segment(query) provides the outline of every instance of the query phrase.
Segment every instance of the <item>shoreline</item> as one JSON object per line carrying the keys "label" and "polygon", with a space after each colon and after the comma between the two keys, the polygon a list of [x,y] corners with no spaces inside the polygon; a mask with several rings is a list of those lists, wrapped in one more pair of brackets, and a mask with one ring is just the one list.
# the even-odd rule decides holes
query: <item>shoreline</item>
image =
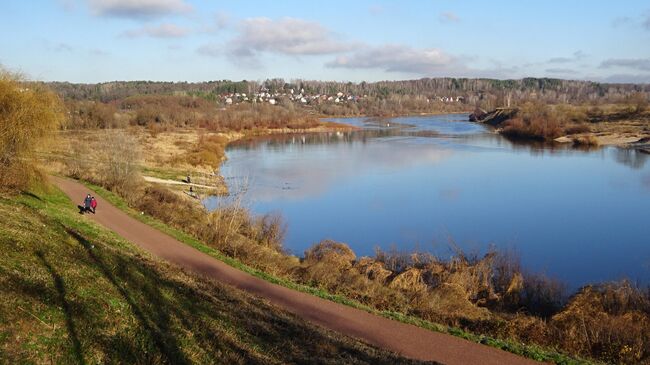
{"label": "shoreline", "polygon": [[410,113],[396,115],[382,116],[362,114],[358,115],[326,115],[319,116],[319,119],[334,119],[357,118],[377,118],[381,119],[388,118],[414,117],[421,116],[431,116],[451,114],[470,114],[473,112],[470,110],[466,111],[442,112],[432,112]]}

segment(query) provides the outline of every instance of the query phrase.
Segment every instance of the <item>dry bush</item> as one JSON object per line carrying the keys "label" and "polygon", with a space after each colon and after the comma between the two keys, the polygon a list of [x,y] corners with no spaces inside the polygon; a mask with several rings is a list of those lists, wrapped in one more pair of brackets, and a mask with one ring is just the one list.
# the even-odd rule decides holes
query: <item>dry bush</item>
{"label": "dry bush", "polygon": [[256,242],[262,245],[273,249],[277,251],[281,251],[286,231],[286,226],[284,223],[280,214],[266,214],[261,216],[252,218],[250,225],[248,228],[247,236]]}
{"label": "dry bush", "polygon": [[388,251],[384,251],[379,248],[375,248],[375,260],[382,263],[388,270],[399,273],[411,267],[417,267],[422,268],[437,260],[433,255],[428,253],[418,252],[419,251],[413,252],[400,251],[395,247],[391,247]]}
{"label": "dry bush", "polygon": [[587,135],[585,136],[579,136],[572,139],[573,143],[574,146],[579,147],[598,147],[600,143],[599,142],[598,138],[592,135]]}
{"label": "dry bush", "polygon": [[140,171],[140,153],[138,141],[134,136],[128,134],[124,130],[108,131],[94,147],[98,151],[95,182],[96,182],[110,190],[118,192],[130,201],[137,197],[137,188],[141,186]]}
{"label": "dry bush", "polygon": [[469,321],[482,321],[490,318],[490,313],[488,309],[479,307],[470,301],[464,288],[450,283],[445,283],[431,290],[431,297],[425,307],[415,309],[420,315],[427,319],[433,320],[451,325],[458,326]]}
{"label": "dry bush", "polygon": [[77,141],[77,143],[70,144],[70,157],[65,160],[65,174],[76,179],[82,179],[91,180],[93,177],[92,172],[94,168],[93,161],[88,157],[90,154],[91,148],[88,143],[82,143],[81,141]]}
{"label": "dry bush", "polygon": [[516,117],[505,122],[502,130],[502,134],[515,138],[528,139],[551,140],[561,136],[565,133],[564,127],[568,122],[579,123],[583,121],[582,117],[576,117],[566,114],[570,112],[565,111],[560,108],[560,111],[554,110],[552,107],[541,102],[528,102],[521,106]]}
{"label": "dry bush", "polygon": [[33,161],[33,153],[39,144],[43,143],[58,127],[63,120],[62,105],[60,99],[54,94],[40,85],[31,84],[27,86],[19,81],[17,77],[4,72],[0,68],[0,188],[11,190],[21,190],[26,188],[41,176]]}
{"label": "dry bush", "polygon": [[520,342],[527,343],[532,343],[544,346],[551,346],[555,345],[554,330],[548,325],[546,321],[540,318],[520,313],[516,313],[514,317],[510,318],[506,323],[504,327],[499,334],[503,337],[513,339]]}
{"label": "dry bush", "polygon": [[502,132],[504,135],[516,138],[529,139],[538,139],[542,140],[553,139],[559,137],[563,134],[563,129],[561,125],[557,120],[549,119],[542,117],[532,117],[526,118],[518,117],[505,122]]}
{"label": "dry bush", "polygon": [[306,281],[315,283],[320,286],[333,290],[341,283],[344,273],[350,270],[356,257],[353,251],[346,244],[330,240],[324,240],[308,249],[305,253],[303,262],[306,269],[304,273]]}
{"label": "dry bush", "polygon": [[228,138],[218,135],[207,135],[203,134],[199,138],[195,147],[189,152],[176,158],[176,161],[182,163],[188,163],[193,166],[204,166],[213,168],[217,168],[225,157],[225,147],[228,142]]}
{"label": "dry bush", "polygon": [[565,302],[567,297],[567,289],[565,284],[555,279],[553,279],[541,274],[523,274],[523,285],[519,294],[519,300],[518,304],[520,308],[528,313],[544,318],[548,318],[559,311]]}
{"label": "dry bush", "polygon": [[626,282],[586,287],[573,297],[567,307],[553,317],[550,324],[558,331],[558,341],[562,347],[569,352],[598,358],[608,362],[623,363],[639,363],[650,356],[650,297]]}
{"label": "dry bush", "polygon": [[331,240],[324,240],[305,251],[302,274],[304,282],[308,282],[335,292],[342,292],[338,289],[347,289],[345,283],[361,279],[363,277],[357,271],[352,269],[356,256],[349,246],[344,243],[338,242]]}
{"label": "dry bush", "polygon": [[649,104],[650,104],[647,93],[637,92],[630,97],[629,103],[633,105],[634,108],[633,111],[636,114],[640,114],[644,113],[647,109]]}
{"label": "dry bush", "polygon": [[297,110],[292,103],[282,103],[282,105],[256,104],[243,103],[239,105],[234,105],[218,111],[210,116],[210,118],[204,118],[200,126],[213,130],[221,131],[230,130],[248,130],[256,128],[279,128],[302,129],[318,126],[319,122],[317,117],[306,113],[302,110]]}
{"label": "dry bush", "polygon": [[144,193],[137,201],[136,208],[141,211],[153,216],[170,225],[191,232],[196,232],[201,225],[205,223],[205,214],[195,206],[192,202],[162,186],[156,185],[152,185],[145,188]]}
{"label": "dry bush", "polygon": [[95,129],[118,128],[127,126],[124,122],[116,118],[117,108],[114,104],[107,104],[95,101],[67,101],[66,106],[68,112],[68,119],[64,125],[64,129]]}
{"label": "dry bush", "polygon": [[200,235],[205,238],[208,243],[233,256],[238,257],[243,248],[243,238],[240,240],[240,233],[243,227],[247,226],[250,218],[247,210],[237,205],[221,206],[214,210],[207,215],[207,224],[201,232]]}
{"label": "dry bush", "polygon": [[366,276],[371,280],[384,284],[393,273],[393,272],[385,268],[383,264],[379,262],[374,259],[367,257],[362,257],[355,265],[356,269],[362,274]]}
{"label": "dry bush", "polygon": [[565,133],[568,134],[574,134],[587,133],[591,132],[591,127],[586,123],[581,123],[579,124],[573,124],[567,125],[564,129]]}
{"label": "dry bush", "polygon": [[427,290],[427,286],[423,279],[422,270],[417,268],[412,267],[405,270],[397,275],[390,281],[389,286],[391,288],[407,292],[418,292]]}

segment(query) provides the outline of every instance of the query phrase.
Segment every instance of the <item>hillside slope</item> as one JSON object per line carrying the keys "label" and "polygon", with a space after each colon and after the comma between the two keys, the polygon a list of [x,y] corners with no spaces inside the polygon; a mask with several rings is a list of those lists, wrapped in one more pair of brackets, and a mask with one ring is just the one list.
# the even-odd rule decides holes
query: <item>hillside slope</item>
{"label": "hillside slope", "polygon": [[120,238],[77,214],[73,205],[59,190],[9,197],[0,195],[0,354],[0,363],[168,363],[181,364],[196,363],[261,364],[285,363],[374,364],[416,363],[311,325],[262,301],[240,291],[195,277],[151,258]]}

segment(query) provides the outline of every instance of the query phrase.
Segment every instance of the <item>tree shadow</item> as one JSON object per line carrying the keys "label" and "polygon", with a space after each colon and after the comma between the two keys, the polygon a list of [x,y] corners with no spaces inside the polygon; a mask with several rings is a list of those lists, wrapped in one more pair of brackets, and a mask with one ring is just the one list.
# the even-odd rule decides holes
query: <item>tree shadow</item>
{"label": "tree shadow", "polygon": [[23,191],[22,193],[27,196],[31,197],[39,201],[42,201],[42,199],[37,195],[32,192],[27,191]]}
{"label": "tree shadow", "polygon": [[[93,245],[84,237],[72,229],[66,228],[67,233],[71,236],[84,247],[88,255],[103,274],[118,291],[131,308],[134,314],[149,335],[151,339],[169,363],[176,364],[189,364],[190,362],[183,353],[179,345],[175,339],[170,333],[168,324],[169,320],[168,316],[162,314],[153,319],[149,318],[145,310],[143,310],[125,287],[119,283],[117,279],[102,258],[93,251]],[[153,301],[154,307],[158,305],[157,301]]]}
{"label": "tree shadow", "polygon": [[155,351],[143,351],[143,342],[135,343],[131,334],[119,333],[104,341],[105,353],[110,360],[124,363],[145,362],[159,362],[175,364],[200,363],[236,363],[247,364],[288,363],[311,364],[359,364],[363,363],[382,364],[415,363],[385,352],[362,345],[344,336],[338,336],[308,324],[292,315],[268,305],[264,300],[258,299],[211,280],[185,274],[176,268],[149,260],[138,255],[125,255],[97,243],[95,248],[90,241],[74,230],[66,228],[67,233],[85,249],[85,257],[79,257],[80,263],[97,268],[126,301],[132,312],[155,347]]}
{"label": "tree shadow", "polygon": [[86,364],[84,358],[81,345],[76,327],[72,317],[72,312],[70,304],[66,299],[66,291],[63,279],[54,269],[45,257],[42,251],[36,251],[36,255],[40,260],[43,265],[48,271],[52,277],[56,291],[58,304],[60,304],[64,312],[66,327],[73,346],[74,356],[78,364]]}

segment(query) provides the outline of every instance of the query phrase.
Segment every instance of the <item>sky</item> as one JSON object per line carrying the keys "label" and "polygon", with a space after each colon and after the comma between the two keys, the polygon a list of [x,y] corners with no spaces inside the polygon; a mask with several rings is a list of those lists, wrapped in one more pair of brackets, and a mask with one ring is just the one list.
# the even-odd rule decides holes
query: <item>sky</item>
{"label": "sky", "polygon": [[534,1],[424,0],[381,1],[369,0],[343,1],[313,1],[131,0],[3,0],[0,4],[0,66],[35,80],[93,83],[120,80],[185,81],[234,80],[261,80],[272,78],[347,81],[369,81],[415,79],[425,77],[483,77],[505,79],[528,77],[546,77],[613,82],[650,83],[650,2],[646,0],[607,1],[595,0]]}

